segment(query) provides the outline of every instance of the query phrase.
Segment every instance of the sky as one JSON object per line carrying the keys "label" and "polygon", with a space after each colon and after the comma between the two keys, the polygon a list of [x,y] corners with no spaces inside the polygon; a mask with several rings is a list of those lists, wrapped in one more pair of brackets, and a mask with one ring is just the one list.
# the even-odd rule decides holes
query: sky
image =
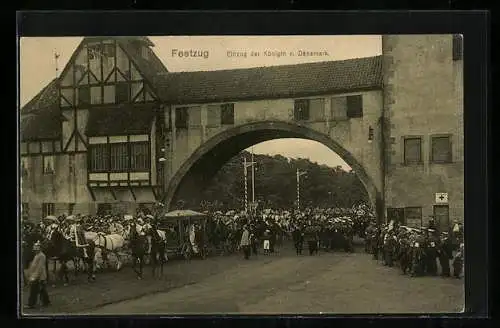
{"label": "sky", "polygon": [[[179,36],[149,37],[155,45],[153,50],[170,72],[191,71],[202,71],[282,65],[366,57],[381,54],[381,35],[369,35],[349,36]],[[61,72],[83,37],[31,37],[20,39],[20,87],[19,94],[21,107],[25,104],[56,76],[56,65],[54,53],[60,54],[57,65]],[[280,154],[286,157],[297,158],[308,158],[312,161],[334,167],[340,165],[346,169],[350,168],[339,156],[321,143],[302,139],[276,139],[253,146],[254,153],[274,155]],[[192,57],[179,56],[180,52],[192,50],[209,56]],[[283,52],[287,53],[294,52],[297,56],[264,56],[265,51],[277,53]],[[324,53],[322,56],[298,56],[300,51]],[[260,52],[260,56],[249,56],[253,52]],[[247,56],[234,56],[236,52]]]}

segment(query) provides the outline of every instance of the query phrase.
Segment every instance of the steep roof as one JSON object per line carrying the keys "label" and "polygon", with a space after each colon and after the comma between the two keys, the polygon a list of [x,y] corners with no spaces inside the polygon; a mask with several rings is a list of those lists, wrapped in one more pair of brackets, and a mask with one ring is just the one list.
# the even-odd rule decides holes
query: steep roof
{"label": "steep roof", "polygon": [[160,98],[167,103],[180,104],[273,98],[297,97],[316,94],[352,91],[369,88],[380,87],[382,83],[382,56],[336,61],[330,61],[291,65],[228,70],[168,73],[158,77],[157,84]]}
{"label": "steep roof", "polygon": [[54,79],[46,86],[26,104],[21,108],[21,115],[25,115],[25,114],[37,112],[41,109],[47,108],[58,104],[58,96],[57,83],[57,79]]}
{"label": "steep roof", "polygon": [[57,106],[52,106],[38,109],[36,113],[25,114],[21,116],[20,129],[20,134],[21,141],[29,141],[45,139],[60,139],[62,132],[62,119],[59,107]]}

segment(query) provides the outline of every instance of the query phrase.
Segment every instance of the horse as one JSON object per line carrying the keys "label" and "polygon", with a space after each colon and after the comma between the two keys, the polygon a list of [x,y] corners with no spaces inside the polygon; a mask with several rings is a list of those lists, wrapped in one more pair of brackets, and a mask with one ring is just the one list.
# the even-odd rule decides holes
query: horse
{"label": "horse", "polygon": [[[137,279],[142,279],[143,271],[143,267],[144,259],[149,247],[147,237],[146,235],[139,234],[136,229],[135,225],[129,227],[129,234],[128,232],[129,240],[129,245],[131,252],[133,263],[132,268],[137,275]],[[135,265],[139,264],[139,270],[138,272]]]}
{"label": "horse", "polygon": [[163,277],[163,267],[167,260],[166,253],[166,245],[167,247],[166,238],[166,234],[163,230],[158,230],[156,225],[153,224],[152,228],[146,231],[146,236],[150,237],[150,261],[152,265],[152,274],[154,278],[156,275],[156,270],[159,263],[160,269],[159,275]]}
{"label": "horse", "polygon": [[[71,241],[65,238],[61,231],[58,229],[54,229],[51,234],[47,242],[42,247],[46,253],[47,257],[59,262],[61,266],[59,274],[60,278],[65,277],[65,284],[69,283],[69,279],[67,271],[67,262],[72,261],[75,266],[75,276],[79,273],[76,268],[78,260],[82,260],[87,267],[88,281],[92,281],[96,279],[93,273],[93,260],[95,253],[95,248],[93,243],[89,242],[85,249],[87,256],[85,256],[84,248],[78,247]],[[48,262],[47,260],[46,265],[48,272]],[[55,272],[55,262],[54,263],[54,274]]]}
{"label": "horse", "polygon": [[109,268],[109,262],[108,253],[114,254],[117,260],[117,270],[121,270],[120,269],[122,265],[121,257],[119,253],[123,248],[125,244],[125,238],[121,235],[117,233],[114,233],[106,235],[102,233],[87,231],[85,234],[85,239],[88,241],[93,242],[97,250],[100,251],[104,265]]}

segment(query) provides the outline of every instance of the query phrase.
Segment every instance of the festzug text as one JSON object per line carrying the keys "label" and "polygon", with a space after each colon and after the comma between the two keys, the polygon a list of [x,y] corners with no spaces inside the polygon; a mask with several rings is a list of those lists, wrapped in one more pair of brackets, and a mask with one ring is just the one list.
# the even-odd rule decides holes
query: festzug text
{"label": "festzug text", "polygon": [[202,58],[206,59],[209,58],[209,51],[207,50],[196,50],[190,49],[188,50],[172,49],[172,57],[187,58]]}

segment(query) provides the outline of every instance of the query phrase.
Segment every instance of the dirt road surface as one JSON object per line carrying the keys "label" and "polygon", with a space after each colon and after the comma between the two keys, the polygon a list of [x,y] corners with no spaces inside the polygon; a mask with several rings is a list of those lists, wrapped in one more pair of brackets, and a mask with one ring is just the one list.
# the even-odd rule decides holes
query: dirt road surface
{"label": "dirt road surface", "polygon": [[[317,256],[302,255],[297,257],[289,246],[277,255],[254,257],[246,261],[239,256],[215,257],[204,260],[182,261],[173,261],[167,264],[163,278],[152,278],[150,268],[146,268],[144,280],[137,280],[129,267],[117,272],[100,274],[96,283],[85,283],[84,275],[67,286],[49,287],[52,303],[51,308],[31,310],[25,314],[105,314],[109,315],[132,314],[188,314],[211,313],[263,314],[326,313],[410,313],[461,312],[464,302],[463,280],[437,277],[427,277],[413,278],[401,275],[397,268],[384,267],[380,262],[372,260],[370,255],[360,252],[348,254],[342,252],[321,253]],[[27,296],[27,289],[22,295]]]}

